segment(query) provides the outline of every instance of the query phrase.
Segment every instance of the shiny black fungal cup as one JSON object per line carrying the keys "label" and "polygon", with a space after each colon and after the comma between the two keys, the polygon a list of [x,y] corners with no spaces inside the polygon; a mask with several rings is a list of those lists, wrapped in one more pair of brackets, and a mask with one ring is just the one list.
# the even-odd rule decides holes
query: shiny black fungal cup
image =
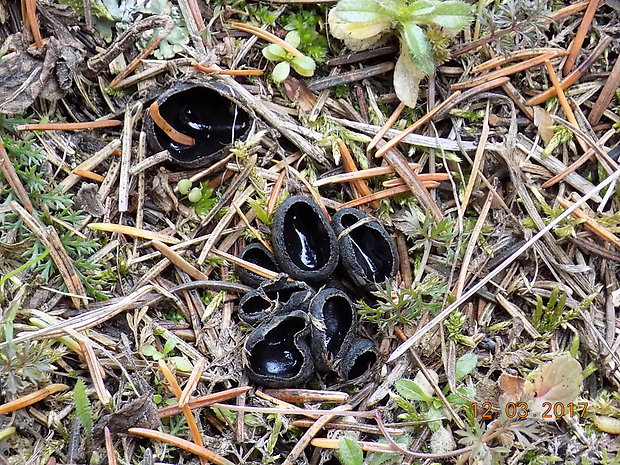
{"label": "shiny black fungal cup", "polygon": [[199,84],[185,83],[174,87],[161,94],[157,100],[160,114],[166,122],[182,134],[194,138],[196,145],[190,146],[181,144],[170,139],[166,133],[155,124],[150,116],[146,120],[146,132],[151,149],[157,151],[168,150],[174,161],[181,166],[193,168],[210,165],[222,158],[225,148],[236,140],[247,136],[251,126],[251,116],[235,102],[233,91],[227,86],[217,81]]}
{"label": "shiny black fungal cup", "polygon": [[345,271],[356,285],[368,291],[374,290],[377,284],[381,285],[395,276],[398,268],[398,256],[395,244],[385,228],[376,220],[372,220],[361,211],[353,208],[346,208],[338,211],[332,218],[332,225],[338,238],[340,253],[340,260]]}
{"label": "shiny black fungal cup", "polygon": [[359,338],[353,340],[349,346],[343,349],[343,353],[339,365],[339,373],[342,378],[350,381],[359,378],[368,373],[371,368],[375,365],[379,358],[379,354],[374,342],[368,339]]}
{"label": "shiny black fungal cup", "polygon": [[335,234],[325,215],[318,205],[311,199],[305,196],[293,196],[284,201],[275,212],[272,227],[272,243],[276,259],[281,269],[295,279],[314,283],[326,281],[333,273],[338,263],[339,253]]}
{"label": "shiny black fungal cup", "polygon": [[248,356],[248,375],[251,380],[261,385],[276,388],[297,386],[306,381],[313,374],[314,366],[312,356],[308,343],[309,323],[309,315],[302,310],[292,310],[289,314],[277,315],[251,333],[248,338],[245,346]]}
{"label": "shiny black fungal cup", "polygon": [[339,360],[343,348],[347,347],[353,338],[356,324],[356,311],[352,302],[344,292],[333,288],[327,288],[318,292],[312,300],[309,309],[312,318],[311,335],[311,347],[317,367],[323,371],[334,369]]}
{"label": "shiny black fungal cup", "polygon": [[272,315],[279,313],[287,306],[303,310],[307,309],[311,299],[314,295],[314,291],[306,284],[302,282],[290,282],[285,279],[274,281],[266,281],[258,288],[244,295],[240,301],[238,311],[239,318],[243,321],[251,325],[256,325],[262,322]]}
{"label": "shiny black fungal cup", "polygon": [[[239,258],[272,271],[278,273],[279,269],[274,256],[267,248],[260,243],[257,242],[246,245],[239,254]],[[240,266],[237,269],[237,271],[241,282],[247,285],[256,287],[267,279]]]}

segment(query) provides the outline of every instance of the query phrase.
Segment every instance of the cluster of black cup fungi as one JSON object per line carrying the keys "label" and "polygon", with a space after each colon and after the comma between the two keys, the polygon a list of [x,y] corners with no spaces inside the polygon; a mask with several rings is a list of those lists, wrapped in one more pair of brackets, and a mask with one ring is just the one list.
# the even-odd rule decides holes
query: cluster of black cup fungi
{"label": "cluster of black cup fungi", "polygon": [[[295,196],[285,200],[275,213],[272,228],[273,254],[259,243],[253,243],[245,247],[240,254],[243,259],[283,275],[281,279],[269,281],[242,268],[239,272],[241,280],[255,289],[241,298],[239,309],[239,318],[254,328],[246,342],[248,376],[256,383],[271,387],[288,387],[303,384],[315,370],[326,373],[332,371],[345,380],[355,380],[368,372],[378,359],[378,350],[371,340],[358,337],[358,315],[350,295],[364,295],[393,278],[398,268],[398,258],[393,241],[382,225],[357,209],[347,208],[339,210],[330,222],[325,214],[310,197]],[[167,150],[176,164],[190,168],[207,166],[221,159],[226,148],[235,140],[244,138],[250,130],[252,117],[229,87],[217,81],[195,83],[182,83],[160,95],[156,101],[161,118],[171,127],[194,141],[193,145],[184,145],[170,138],[162,124],[149,117],[145,123],[150,147],[156,151]]]}
{"label": "cluster of black cup fungi", "polygon": [[241,298],[238,312],[240,319],[254,327],[246,342],[248,376],[253,382],[270,387],[290,387],[302,384],[317,370],[324,373],[332,371],[345,380],[354,380],[364,375],[378,360],[378,350],[371,340],[357,336],[358,322],[357,310],[348,293],[363,294],[393,278],[398,268],[398,257],[394,243],[384,227],[376,220],[353,208],[340,209],[333,217],[330,223],[326,215],[311,198],[304,196],[293,196],[284,201],[274,214],[272,229],[273,254],[260,243],[250,243],[240,253],[240,258],[285,276],[280,279],[269,281],[245,269],[239,268],[240,279],[245,283],[256,288]]}

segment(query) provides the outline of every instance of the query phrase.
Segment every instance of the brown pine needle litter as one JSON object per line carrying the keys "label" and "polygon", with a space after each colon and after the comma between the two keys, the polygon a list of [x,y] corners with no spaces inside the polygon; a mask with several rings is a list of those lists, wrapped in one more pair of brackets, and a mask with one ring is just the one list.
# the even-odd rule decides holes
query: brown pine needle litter
{"label": "brown pine needle litter", "polygon": [[[97,455],[112,465],[181,463],[317,465],[324,463],[539,463],[550,450],[559,463],[574,463],[575,450],[591,463],[620,461],[610,436],[620,415],[620,379],[620,275],[620,150],[618,98],[620,67],[616,37],[620,24],[617,1],[498,2],[465,0],[401,1],[406,15],[381,0],[228,2],[210,9],[204,1],[120,2],[104,32],[99,1],[0,1],[0,189],[0,405],[2,454],[12,463],[85,463]],[[289,261],[306,266],[337,254],[328,264],[333,273],[299,284]],[[262,372],[293,371],[306,368],[299,383],[263,378]],[[537,408],[548,400],[559,421],[548,422]],[[311,213],[292,196],[315,202]],[[315,224],[318,209],[326,216]]]}

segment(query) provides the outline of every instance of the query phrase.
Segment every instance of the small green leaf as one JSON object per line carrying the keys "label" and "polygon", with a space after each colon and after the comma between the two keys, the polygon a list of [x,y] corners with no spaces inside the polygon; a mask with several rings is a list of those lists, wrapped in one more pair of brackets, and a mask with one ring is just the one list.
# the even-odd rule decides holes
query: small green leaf
{"label": "small green leaf", "polygon": [[184,372],[191,372],[193,368],[193,366],[191,362],[185,357],[181,356],[174,356],[176,357],[171,357],[167,360],[175,365],[177,370]]}
{"label": "small green leaf", "polygon": [[419,385],[413,381],[408,379],[400,379],[396,381],[394,385],[398,394],[399,394],[406,399],[416,401],[424,401],[428,402],[433,400],[433,397],[427,395]]}
{"label": "small green leaf", "polygon": [[87,395],[85,382],[81,379],[77,380],[73,393],[75,410],[77,416],[81,423],[87,435],[91,435],[93,428],[93,413],[91,405]]}
{"label": "small green leaf", "polygon": [[426,0],[419,0],[412,3],[406,8],[409,18],[414,19],[413,16],[428,15],[432,13],[435,9],[435,5],[433,2]]}
{"label": "small green leaf", "polygon": [[370,22],[382,19],[391,19],[394,15],[378,3],[372,0],[341,0],[337,5],[335,10],[338,17],[343,21],[353,23],[363,23]]}
{"label": "small green leaf", "polygon": [[176,346],[177,345],[177,341],[173,339],[167,339],[163,349],[163,353],[166,354],[170,353]]}
{"label": "small green leaf", "polygon": [[286,56],[286,51],[279,45],[275,44],[271,44],[266,47],[262,49],[262,53],[268,60],[273,61],[279,61],[283,60]]}
{"label": "small green leaf", "polygon": [[177,187],[178,192],[183,195],[187,195],[190,190],[192,186],[192,182],[188,179],[183,179],[178,182]]}
{"label": "small green leaf", "polygon": [[465,354],[458,359],[456,363],[455,374],[456,380],[460,380],[469,374],[473,372],[477,365],[478,358],[475,354],[470,352],[470,353]]}
{"label": "small green leaf", "polygon": [[151,357],[157,353],[158,353],[154,346],[150,345],[145,345],[140,347],[140,353],[145,356],[147,357]]}
{"label": "small green leaf", "polygon": [[342,465],[363,465],[364,458],[363,457],[363,452],[361,446],[355,441],[347,437],[341,437],[339,441],[339,448],[336,454],[338,458]]}
{"label": "small green leaf", "polygon": [[201,184],[201,189],[202,195],[200,200],[194,205],[195,212],[199,215],[205,215],[210,212],[213,207],[217,201],[217,199],[213,197],[213,190],[206,182]]}
{"label": "small green leaf", "polygon": [[445,1],[438,4],[431,15],[431,22],[448,29],[457,30],[467,27],[470,23],[472,18],[470,5],[460,1]]}
{"label": "small green leaf", "polygon": [[301,38],[299,34],[296,30],[291,30],[293,31],[288,32],[285,38],[285,41],[293,47],[297,48],[300,44],[301,42]]}
{"label": "small green leaf", "polygon": [[293,59],[290,64],[296,72],[302,76],[309,77],[313,75],[316,68],[316,64],[312,58],[307,56],[300,56]]}
{"label": "small green leaf", "polygon": [[431,45],[424,33],[421,27],[413,23],[409,22],[403,24],[403,30],[404,38],[412,60],[413,64],[422,72],[429,75],[433,74],[435,70],[435,65]]}
{"label": "small green leaf", "polygon": [[190,190],[190,191],[188,195],[188,200],[193,203],[196,203],[200,201],[202,197],[202,192],[200,188],[199,187],[195,187]]}
{"label": "small green leaf", "polygon": [[274,82],[279,83],[283,82],[288,76],[290,72],[290,64],[287,62],[279,62],[274,68],[272,74],[272,78]]}

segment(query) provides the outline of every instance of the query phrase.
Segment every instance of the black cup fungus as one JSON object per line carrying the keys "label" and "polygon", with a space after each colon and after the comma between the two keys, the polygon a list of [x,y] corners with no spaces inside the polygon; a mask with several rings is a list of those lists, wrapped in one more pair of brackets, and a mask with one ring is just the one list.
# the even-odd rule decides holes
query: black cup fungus
{"label": "black cup fungus", "polygon": [[225,148],[229,146],[236,140],[245,137],[249,132],[251,125],[251,116],[234,99],[233,92],[228,86],[216,81],[198,84],[184,83],[174,87],[161,94],[157,100],[160,114],[167,123],[181,133],[194,139],[195,145],[184,145],[174,141],[149,117],[146,120],[146,132],[151,149],[157,151],[168,150],[173,160],[180,166],[193,168],[210,165],[221,159]]}
{"label": "black cup fungus", "polygon": [[349,381],[359,378],[367,373],[375,364],[379,358],[378,350],[373,342],[368,339],[359,338],[354,340],[344,351],[339,364],[339,373],[341,377]]}
{"label": "black cup fungus", "polygon": [[[276,262],[274,255],[264,246],[260,243],[256,242],[245,246],[239,254],[239,258],[277,273],[280,271]],[[251,286],[258,286],[267,279],[238,265],[237,269],[239,277],[242,283]]]}

